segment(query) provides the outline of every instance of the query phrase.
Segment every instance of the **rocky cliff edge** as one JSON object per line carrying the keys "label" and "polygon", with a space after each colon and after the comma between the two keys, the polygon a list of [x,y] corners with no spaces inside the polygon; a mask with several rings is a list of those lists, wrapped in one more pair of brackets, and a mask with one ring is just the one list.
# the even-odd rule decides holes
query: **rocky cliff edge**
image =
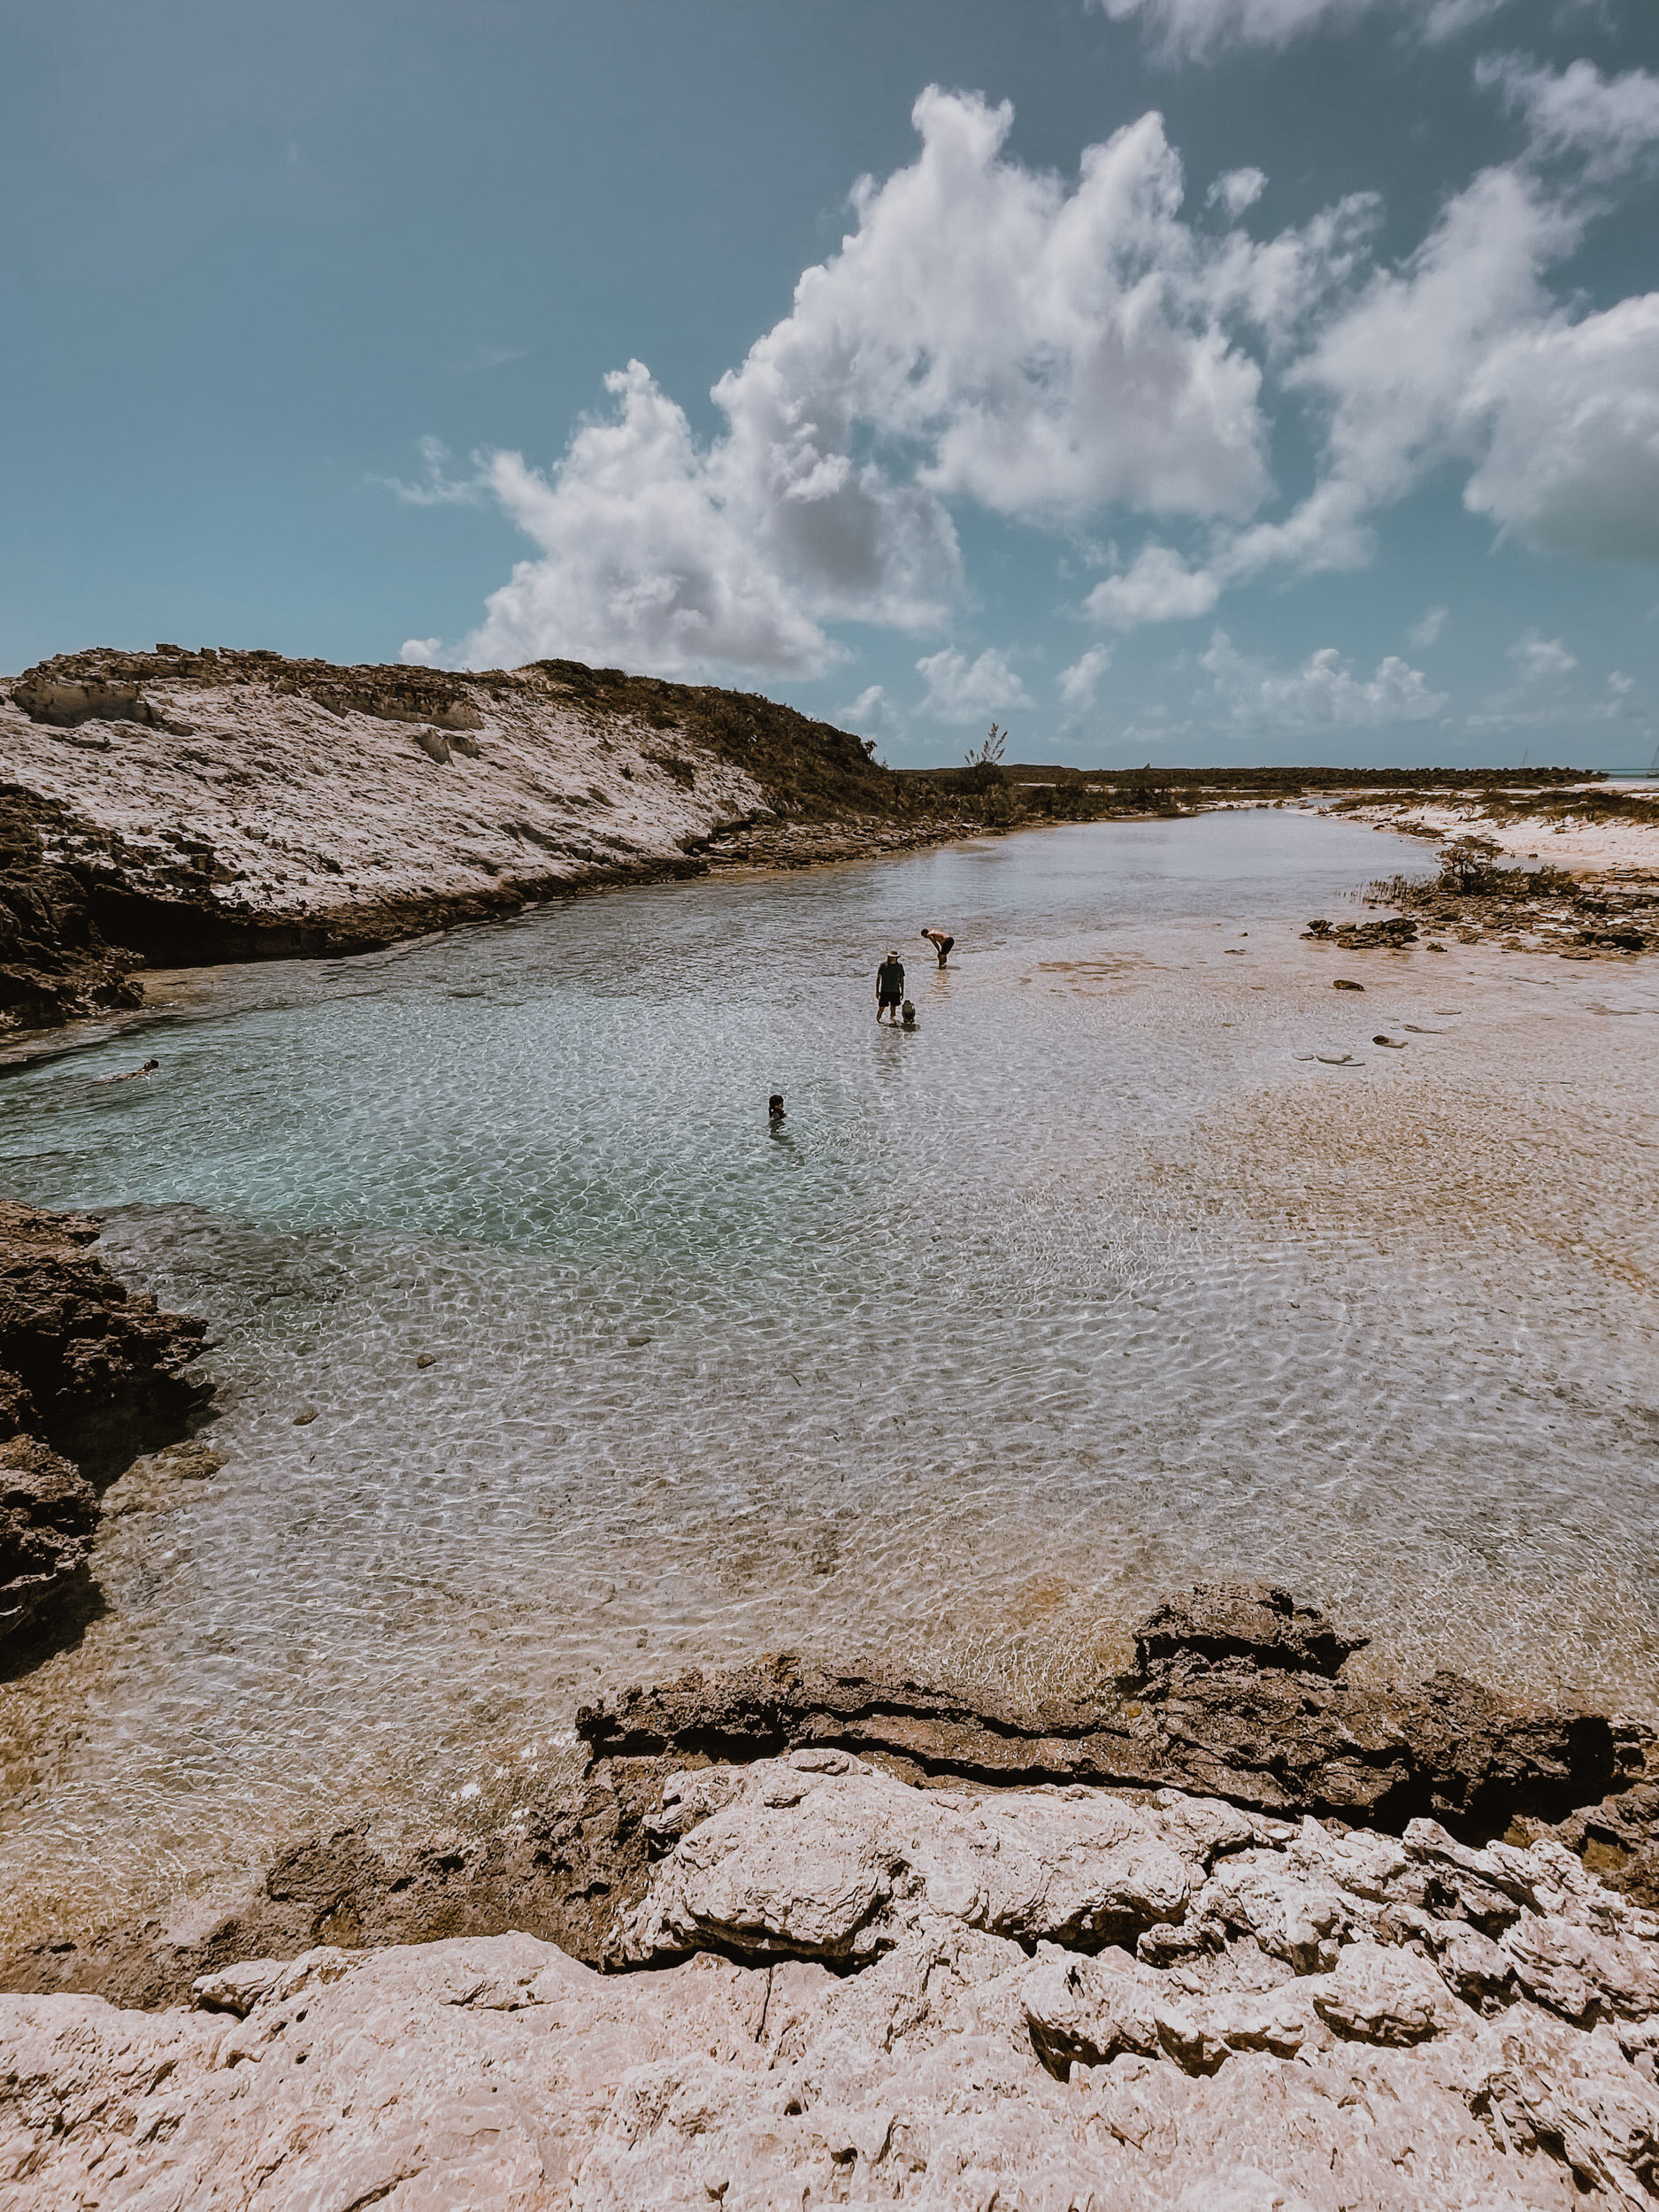
{"label": "rocky cliff edge", "polygon": [[952,833],[938,801],[873,764],[859,739],[755,695],[656,681],[563,661],[466,675],[398,666],[343,667],[266,652],[162,648],[150,654],[95,650],[55,658],[0,685],[0,1028],[33,1028],[141,1002],[137,968],[366,950],[413,933],[497,916],[587,884],[700,872],[719,858],[785,863],[882,849]]}
{"label": "rocky cliff edge", "polygon": [[[0,1996],[0,2204],[43,2208],[186,2203],[604,2208],[903,2204],[943,2212],[1553,2212],[1659,2202],[1659,1918],[1626,1886],[1610,1888],[1562,1836],[1532,1824],[1479,1845],[1420,1815],[1398,1830],[1277,1816],[1197,1791],[1048,1783],[921,1786],[879,1759],[822,1742],[733,1763],[686,1747],[649,1795],[639,1874],[607,1897],[606,1974],[523,1930],[370,1949],[343,1929],[291,1959],[245,1958],[197,1974],[187,2006],[140,2013],[83,1994]],[[1165,1609],[1142,1638],[1141,1690],[1156,1703],[1233,1676],[1334,1683],[1347,1640],[1278,1592],[1208,1590]],[[654,1712],[651,1752],[612,1747],[611,1762],[673,1756],[666,1708]],[[703,1685],[727,1718],[754,1691]],[[672,1709],[685,1722],[699,1694],[681,1682]]]}

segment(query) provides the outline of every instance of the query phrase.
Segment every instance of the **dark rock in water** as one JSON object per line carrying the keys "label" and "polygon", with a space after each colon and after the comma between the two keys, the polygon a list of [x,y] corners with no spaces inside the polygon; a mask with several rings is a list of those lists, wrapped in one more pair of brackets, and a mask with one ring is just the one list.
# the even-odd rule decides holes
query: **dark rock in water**
{"label": "dark rock in water", "polygon": [[1640,930],[1633,927],[1623,929],[1582,929],[1578,933],[1577,942],[1586,947],[1635,952],[1643,951],[1648,941]]}
{"label": "dark rock in water", "polygon": [[194,1317],[161,1312],[149,1297],[132,1295],[86,1248],[100,1233],[98,1222],[84,1215],[52,1213],[0,1200],[0,1641],[42,1628],[84,1581],[100,1493],[136,1455],[180,1437],[209,1387],[185,1371],[201,1349],[207,1324]]}
{"label": "dark rock in water", "polygon": [[1304,939],[1334,943],[1346,949],[1402,949],[1416,941],[1419,929],[1417,921],[1406,916],[1396,916],[1369,923],[1333,925],[1327,920],[1311,920],[1303,933]]}
{"label": "dark rock in water", "polygon": [[1341,990],[1359,992],[1363,992],[1365,987],[1355,980],[1339,979],[1334,981],[1333,987]]}
{"label": "dark rock in water", "polygon": [[1101,1700],[1033,1702],[924,1684],[879,1663],[833,1670],[782,1655],[709,1678],[697,1673],[578,1714],[577,1726],[596,1758],[741,1761],[808,1745],[835,1745],[915,1775],[954,1775],[983,1782],[1053,1781],[1182,1788],[1284,1816],[1310,1814],[1397,1831],[1425,1814],[1468,1836],[1501,1834],[1518,1813],[1552,1821],[1641,1775],[1645,1734],[1588,1712],[1520,1709],[1448,1672],[1413,1689],[1371,1689],[1334,1678],[1348,1655],[1364,1643],[1275,1588],[1210,1585],[1159,1606],[1138,1632],[1141,1679]]}
{"label": "dark rock in water", "polygon": [[0,1446],[0,1639],[34,1625],[42,1616],[54,1610],[86,1576],[86,1562],[98,1516],[97,1498],[91,1486],[70,1463],[35,1439],[15,1434]]}
{"label": "dark rock in water", "polygon": [[1639,1783],[1594,1805],[1576,1810],[1555,1826],[1554,1833],[1610,1887],[1621,1891],[1645,1909],[1659,1910],[1659,1779]]}
{"label": "dark rock in water", "polygon": [[96,1487],[104,1486],[120,1463],[178,1436],[207,1394],[207,1385],[184,1372],[202,1350],[207,1325],[203,1319],[160,1311],[152,1297],[132,1294],[86,1248],[101,1233],[96,1218],[81,1214],[58,1214],[0,1199],[0,1366],[12,1387],[24,1394],[11,1402],[12,1432],[26,1427],[76,1462]]}
{"label": "dark rock in water", "polygon": [[1342,1633],[1317,1607],[1299,1604],[1290,1593],[1272,1585],[1202,1585],[1162,1603],[1141,1624],[1135,1637],[1136,1666],[1149,1686],[1190,1669],[1228,1663],[1291,1670],[1334,1678],[1352,1655],[1370,1643],[1369,1637]]}

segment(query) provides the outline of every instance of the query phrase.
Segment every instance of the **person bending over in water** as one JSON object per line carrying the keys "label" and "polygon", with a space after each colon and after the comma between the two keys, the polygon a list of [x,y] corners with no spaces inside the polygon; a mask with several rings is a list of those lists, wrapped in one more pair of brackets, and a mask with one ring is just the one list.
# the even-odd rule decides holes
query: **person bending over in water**
{"label": "person bending over in water", "polygon": [[916,1010],[913,1003],[907,999],[903,1002],[901,1010],[902,1027],[907,1031],[913,1031],[916,1027]]}
{"label": "person bending over in water", "polygon": [[95,1083],[100,1086],[147,1078],[158,1067],[158,1060],[152,1058],[148,1060],[139,1068],[101,1079],[95,1079]]}
{"label": "person bending over in water", "polygon": [[938,966],[941,969],[946,967],[948,956],[954,945],[954,936],[934,927],[927,927],[921,932],[922,937],[933,945],[937,954]]}
{"label": "person bending over in water", "polygon": [[879,1022],[884,1010],[887,1010],[890,1020],[896,1020],[904,992],[904,971],[896,949],[892,949],[879,968],[876,981],[877,1017]]}

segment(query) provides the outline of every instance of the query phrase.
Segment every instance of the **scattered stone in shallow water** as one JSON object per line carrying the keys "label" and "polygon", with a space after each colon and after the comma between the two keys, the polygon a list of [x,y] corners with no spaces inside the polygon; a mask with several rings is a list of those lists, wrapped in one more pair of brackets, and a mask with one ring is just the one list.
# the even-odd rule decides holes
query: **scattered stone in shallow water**
{"label": "scattered stone in shallow water", "polygon": [[293,1425],[307,1425],[319,1417],[319,1409],[308,1405],[301,1408],[293,1417]]}
{"label": "scattered stone in shallow water", "polygon": [[1402,1040],[1394,1040],[1384,1034],[1378,1033],[1371,1041],[1374,1044],[1395,1049],[1405,1049],[1405,1041]]}
{"label": "scattered stone in shallow water", "polygon": [[426,1353],[423,1353],[416,1356],[415,1366],[419,1369],[423,1370],[428,1368],[435,1363],[435,1356]]}
{"label": "scattered stone in shallow water", "polygon": [[1311,920],[1303,933],[1304,940],[1333,942],[1344,949],[1407,949],[1416,941],[1418,925],[1409,918],[1397,916],[1371,923],[1338,925],[1334,929],[1327,920]]}
{"label": "scattered stone in shallow water", "polygon": [[1357,981],[1338,978],[1333,983],[1333,987],[1340,990],[1362,992],[1365,987]]}
{"label": "scattered stone in shallow water", "polygon": [[1318,1607],[1298,1602],[1291,1593],[1275,1585],[1203,1584],[1163,1601],[1141,1623],[1133,1639],[1137,1670],[1148,1683],[1166,1682],[1174,1671],[1240,1663],[1257,1668],[1278,1668],[1334,1678],[1355,1653],[1368,1647],[1370,1638],[1340,1631]]}

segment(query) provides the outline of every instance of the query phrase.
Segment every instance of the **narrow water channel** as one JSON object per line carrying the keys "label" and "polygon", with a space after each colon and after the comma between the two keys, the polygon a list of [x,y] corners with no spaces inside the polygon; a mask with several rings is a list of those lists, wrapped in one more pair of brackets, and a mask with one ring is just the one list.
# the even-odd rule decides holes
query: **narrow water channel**
{"label": "narrow water channel", "polygon": [[[887,1651],[998,1678],[1064,1686],[1122,1662],[1125,1625],[1157,1593],[1198,1575],[1272,1576],[1372,1630],[1378,1670],[1454,1664],[1521,1691],[1584,1694],[1655,1716],[1659,1601],[1655,987],[1642,970],[1451,949],[1341,956],[1299,933],[1425,850],[1356,826],[1271,811],[1063,829],[867,865],[619,892],[368,959],[180,978],[149,1085],[92,1086],[138,1055],[116,1038],[0,1083],[4,1187],[35,1202],[103,1210],[112,1264],[212,1325],[221,1472],[106,1522],[96,1567],[111,1608],[78,1647],[0,1692],[0,1843],[13,1895],[0,1941],[119,1911],[366,1808],[388,1818],[498,1818],[520,1777],[568,1755],[576,1706],[626,1681],[772,1648]],[[917,1032],[877,1029],[872,972],[890,944],[906,959]],[[918,933],[933,922],[957,935],[943,973]]]}

